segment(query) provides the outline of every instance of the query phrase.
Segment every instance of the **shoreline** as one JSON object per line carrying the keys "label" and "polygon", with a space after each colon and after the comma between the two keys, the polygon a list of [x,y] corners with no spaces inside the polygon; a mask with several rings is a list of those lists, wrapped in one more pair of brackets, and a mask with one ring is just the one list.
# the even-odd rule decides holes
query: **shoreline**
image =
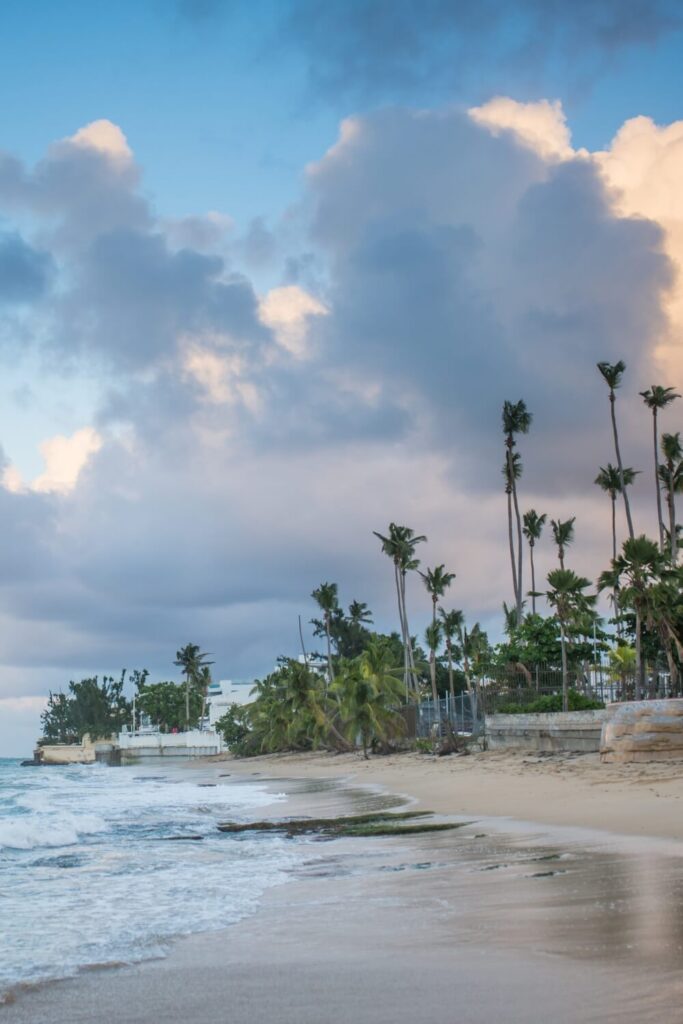
{"label": "shoreline", "polygon": [[623,764],[601,764],[598,754],[564,754],[542,755],[513,751],[496,751],[441,757],[411,753],[372,757],[367,761],[357,754],[272,754],[240,759],[228,754],[202,760],[204,765],[229,764],[234,775],[258,778],[340,778],[357,785],[371,785],[405,799],[406,803],[443,815],[488,817],[545,826],[581,829],[632,837],[683,841],[683,765],[675,762]]}
{"label": "shoreline", "polygon": [[[165,957],[124,966],[90,966],[70,978],[17,989],[1,1009],[8,1024],[32,1024],[37,1018],[55,1024],[85,1024],[111,1013],[129,1024],[164,1018],[171,1024],[202,1024],[230,1018],[232,1024],[319,1024],[407,1024],[440,1022],[457,1007],[458,1024],[525,1024],[665,1020],[681,1002],[674,937],[663,892],[650,892],[652,916],[663,922],[656,942],[650,934],[653,921],[641,923],[644,959],[628,940],[634,908],[623,914],[623,929],[573,907],[578,887],[591,906],[598,907],[606,889],[616,907],[633,896],[644,870],[675,874],[682,855],[660,856],[659,844],[611,844],[610,835],[649,836],[644,824],[624,829],[621,797],[597,826],[592,821],[607,798],[641,782],[636,806],[656,804],[659,813],[668,814],[683,785],[670,766],[602,766],[589,755],[547,758],[486,753],[447,759],[408,754],[365,760],[353,755],[271,755],[239,760],[224,756],[193,762],[190,771],[265,784],[275,795],[280,779],[289,798],[258,809],[264,818],[333,810],[339,815],[353,806],[416,806],[440,814],[474,818],[474,826],[451,833],[394,839],[336,839],[308,846],[313,854],[285,883],[266,890],[256,911],[225,929],[174,938]],[[680,840],[682,832],[673,820],[667,830],[651,816],[661,839]],[[571,779],[575,798],[590,805],[582,817],[566,789]],[[589,828],[599,837],[594,849],[579,830]],[[669,784],[665,798],[655,797],[649,787]],[[621,876],[623,892],[609,888]],[[589,1010],[578,1014],[577,997]],[[549,803],[538,803],[542,791]]]}

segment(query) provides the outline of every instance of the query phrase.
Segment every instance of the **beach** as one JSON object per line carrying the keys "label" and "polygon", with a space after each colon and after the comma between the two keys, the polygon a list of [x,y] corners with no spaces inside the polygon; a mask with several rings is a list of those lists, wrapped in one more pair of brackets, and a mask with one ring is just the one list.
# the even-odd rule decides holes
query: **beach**
{"label": "beach", "polygon": [[287,883],[266,890],[257,910],[232,926],[176,940],[165,958],[111,969],[83,971],[74,978],[21,990],[0,1012],[8,1024],[86,1022],[98,1020],[196,1022],[369,1024],[456,1021],[460,1024],[532,1024],[590,1022],[683,1021],[680,969],[683,945],[683,849],[678,811],[682,785],[672,766],[601,766],[593,756],[550,758],[486,753],[439,759],[410,754],[365,760],[353,755],[273,755],[261,758],[194,763],[188,772],[257,781],[288,799],[263,808],[264,816],[336,813],[407,804],[470,822],[452,832],[390,838],[310,840]]}

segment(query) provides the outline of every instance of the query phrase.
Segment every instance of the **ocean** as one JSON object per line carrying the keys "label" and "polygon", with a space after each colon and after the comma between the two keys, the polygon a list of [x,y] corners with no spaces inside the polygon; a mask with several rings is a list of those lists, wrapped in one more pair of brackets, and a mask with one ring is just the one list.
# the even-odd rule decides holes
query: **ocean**
{"label": "ocean", "polygon": [[[113,768],[98,765],[45,768],[20,767],[18,760],[0,759],[0,998],[14,986],[68,976],[89,965],[137,961],[165,954],[172,937],[224,928],[254,911],[264,890],[285,881],[302,855],[302,845],[270,836],[265,843],[255,836],[224,837],[215,826],[222,820],[247,820],[259,817],[259,809],[287,798],[267,791],[265,783],[214,777],[210,783],[200,769],[162,764]],[[203,841],[170,841],[189,835],[202,835]]]}

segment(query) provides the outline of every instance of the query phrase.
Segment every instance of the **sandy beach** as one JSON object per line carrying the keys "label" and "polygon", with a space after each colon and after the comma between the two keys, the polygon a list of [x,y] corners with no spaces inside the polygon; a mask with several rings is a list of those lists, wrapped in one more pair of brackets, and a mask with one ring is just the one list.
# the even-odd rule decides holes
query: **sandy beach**
{"label": "sandy beach", "polygon": [[[310,1024],[442,1024],[576,1024],[604,1022],[674,1024],[683,1020],[683,987],[679,979],[683,950],[683,845],[679,803],[683,787],[675,768],[662,766],[602,767],[593,756],[551,758],[483,753],[466,757],[436,759],[410,754],[365,761],[357,756],[286,755],[195,764],[191,771],[258,779],[290,794],[285,814],[342,812],[392,802],[386,794],[399,794],[442,815],[465,816],[472,823],[453,832],[396,838],[309,840],[304,861],[288,883],[269,891],[256,914],[225,930],[176,941],[166,959],[109,970],[86,971],[76,978],[23,991],[0,1012],[8,1024],[74,1024],[110,1019],[135,1024],[151,1021]],[[283,805],[271,805],[272,817],[283,814]]]}
{"label": "sandy beach", "polygon": [[683,764],[601,764],[597,754],[544,756],[520,752],[483,752],[465,756],[433,757],[412,753],[366,759],[356,754],[280,754],[244,759],[228,758],[232,773],[277,777],[345,777],[359,784],[377,785],[417,802],[418,806],[440,814],[497,816],[555,826],[603,830],[621,835],[683,840]]}

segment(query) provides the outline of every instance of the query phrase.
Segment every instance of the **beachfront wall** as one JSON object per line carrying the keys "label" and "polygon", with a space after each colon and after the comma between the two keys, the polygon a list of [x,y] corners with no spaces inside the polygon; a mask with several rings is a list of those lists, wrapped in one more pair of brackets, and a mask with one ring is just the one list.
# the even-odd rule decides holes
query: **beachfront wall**
{"label": "beachfront wall", "polygon": [[116,744],[113,739],[109,740],[103,739],[91,740],[88,734],[85,734],[80,744],[43,744],[38,746],[34,753],[35,763],[47,765],[92,764],[97,762],[112,763],[116,761]]}
{"label": "beachfront wall", "polygon": [[488,749],[517,749],[526,751],[555,753],[560,752],[598,752],[600,748],[602,727],[606,714],[605,710],[527,714],[509,714],[489,715],[485,716],[485,736]]}
{"label": "beachfront wall", "polygon": [[192,730],[188,732],[163,734],[159,733],[143,734],[120,733],[118,738],[121,760],[124,763],[141,759],[164,757],[193,757],[208,756],[220,753],[222,749],[221,737],[213,731]]}
{"label": "beachfront wall", "polygon": [[602,762],[615,763],[659,761],[683,761],[683,699],[670,699],[617,703],[608,706],[602,732],[600,753]]}

